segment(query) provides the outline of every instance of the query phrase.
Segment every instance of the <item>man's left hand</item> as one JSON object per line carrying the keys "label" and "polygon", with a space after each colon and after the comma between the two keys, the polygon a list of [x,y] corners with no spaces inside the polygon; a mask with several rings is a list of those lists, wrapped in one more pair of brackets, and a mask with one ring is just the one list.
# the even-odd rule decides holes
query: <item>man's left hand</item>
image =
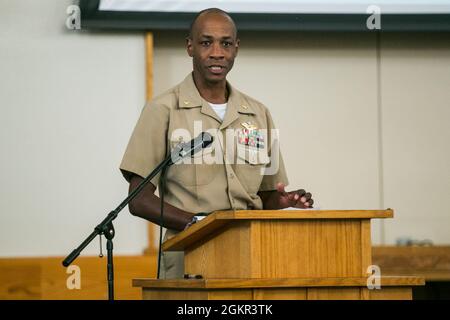
{"label": "man's left hand", "polygon": [[288,192],[285,191],[285,185],[282,183],[277,183],[277,191],[279,195],[279,205],[280,209],[289,207],[304,208],[313,208],[314,201],[312,198],[312,194],[302,189],[297,190]]}

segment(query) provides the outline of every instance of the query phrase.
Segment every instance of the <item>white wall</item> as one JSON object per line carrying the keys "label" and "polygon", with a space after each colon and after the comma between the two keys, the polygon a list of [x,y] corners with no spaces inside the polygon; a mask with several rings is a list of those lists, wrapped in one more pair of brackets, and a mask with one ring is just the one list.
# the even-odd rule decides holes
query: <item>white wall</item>
{"label": "white wall", "polygon": [[[393,243],[398,236],[431,239],[438,243],[450,243],[449,191],[450,175],[449,125],[450,45],[442,43],[443,35],[407,36],[383,35],[379,52],[374,34],[310,33],[267,34],[242,33],[240,52],[229,78],[233,85],[269,106],[282,134],[282,148],[292,187],[303,187],[313,192],[317,205],[324,209],[371,209],[391,207],[396,210],[395,220],[374,223],[373,237],[374,243]],[[0,103],[2,114],[0,121],[0,145],[2,152],[0,171],[0,256],[65,255],[87,236],[108,211],[116,206],[126,194],[127,186],[117,168],[144,101],[145,93],[144,37],[142,33],[69,31],[65,27],[65,10],[72,0],[0,0]],[[191,69],[191,63],[184,50],[183,33],[164,33],[155,34],[155,95],[180,82]],[[146,247],[146,223],[124,210],[115,224],[117,231],[115,245],[117,254],[138,254]],[[84,254],[97,254],[97,240]]]}
{"label": "white wall", "polygon": [[418,239],[430,239],[437,243],[450,243],[450,237],[450,37],[442,35],[416,34],[399,36],[394,35],[384,36],[382,43],[382,67],[381,72],[383,127],[383,152],[385,204],[397,209],[396,219],[386,221],[386,241],[393,242],[396,237],[411,235]]}
{"label": "white wall", "polygon": [[[1,161],[0,172],[0,256],[66,255],[78,245],[93,229],[111,209],[115,208],[127,193],[127,186],[118,169],[122,154],[145,99],[144,43],[142,34],[73,32],[65,28],[66,8],[72,1],[50,0],[41,1],[1,0],[0,5],[0,103],[1,107],[0,128]],[[117,231],[115,243],[116,253],[141,253],[146,244],[146,225],[124,210],[115,224]],[[99,251],[97,240],[84,253],[95,254]]]}

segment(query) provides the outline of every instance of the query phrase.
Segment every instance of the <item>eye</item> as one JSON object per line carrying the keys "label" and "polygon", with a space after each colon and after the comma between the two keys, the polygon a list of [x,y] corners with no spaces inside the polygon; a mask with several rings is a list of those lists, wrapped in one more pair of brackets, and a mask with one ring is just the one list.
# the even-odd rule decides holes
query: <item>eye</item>
{"label": "eye", "polygon": [[206,40],[200,42],[201,45],[206,47],[210,45],[212,43],[210,41]]}
{"label": "eye", "polygon": [[230,47],[233,43],[229,41],[225,41],[221,44],[225,47]]}

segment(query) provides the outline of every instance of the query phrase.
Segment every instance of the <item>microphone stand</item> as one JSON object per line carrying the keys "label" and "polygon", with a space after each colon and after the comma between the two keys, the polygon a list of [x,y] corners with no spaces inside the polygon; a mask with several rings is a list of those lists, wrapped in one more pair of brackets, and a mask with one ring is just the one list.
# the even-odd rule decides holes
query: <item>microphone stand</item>
{"label": "microphone stand", "polygon": [[113,240],[115,233],[114,227],[112,222],[116,219],[119,213],[131,200],[135,198],[140,191],[162,170],[169,167],[179,159],[172,161],[171,156],[169,156],[163,161],[140,183],[138,187],[131,192],[122,202],[119,206],[108,214],[106,218],[97,225],[92,233],[75,249],[66,257],[62,263],[64,267],[69,266],[80,254],[83,249],[97,236],[104,235],[107,240],[107,268],[108,290],[108,300],[114,300],[114,283],[113,260]]}
{"label": "microphone stand", "polygon": [[212,136],[207,133],[201,133],[199,136],[188,143],[182,143],[175,147],[173,152],[164,160],[140,183],[138,187],[131,192],[119,205],[117,208],[110,212],[107,216],[82,243],[67,256],[62,263],[67,268],[80,254],[83,249],[98,235],[104,235],[107,240],[107,268],[108,290],[108,300],[114,300],[114,283],[113,260],[113,240],[115,233],[114,227],[112,222],[116,219],[119,213],[131,200],[135,198],[140,191],[161,171],[169,167],[183,158],[188,155],[192,155],[195,153],[211,144],[213,140]]}

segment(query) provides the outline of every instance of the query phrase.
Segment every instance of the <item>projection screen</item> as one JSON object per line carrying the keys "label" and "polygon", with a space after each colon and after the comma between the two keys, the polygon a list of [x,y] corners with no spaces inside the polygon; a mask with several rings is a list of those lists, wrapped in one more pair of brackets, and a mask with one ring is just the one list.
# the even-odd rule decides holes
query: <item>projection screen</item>
{"label": "projection screen", "polygon": [[[239,30],[268,31],[426,31],[450,31],[450,0],[385,0],[379,1],[355,0],[208,0],[80,0],[82,28],[95,28],[145,30],[186,30],[195,13],[208,7],[217,7],[229,12],[238,26]],[[375,14],[379,20],[379,28],[369,28],[370,22]]]}

